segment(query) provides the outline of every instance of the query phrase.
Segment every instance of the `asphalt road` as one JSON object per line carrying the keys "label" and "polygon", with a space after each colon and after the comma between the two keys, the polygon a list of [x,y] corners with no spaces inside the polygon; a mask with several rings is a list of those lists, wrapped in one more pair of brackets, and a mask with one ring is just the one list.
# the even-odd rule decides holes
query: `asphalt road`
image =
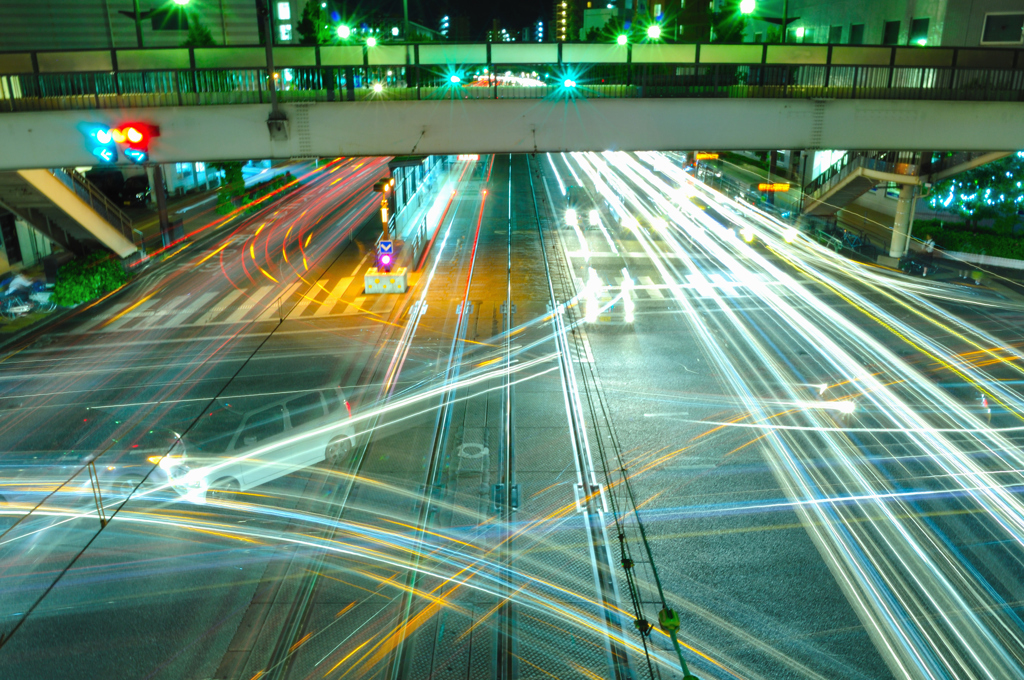
{"label": "asphalt road", "polygon": [[[238,678],[376,677],[399,678],[681,677],[679,657],[701,678],[1014,677],[1022,673],[1020,546],[1019,330],[1024,304],[986,289],[920,281],[844,259],[751,208],[697,186],[664,155],[605,154],[493,157],[455,163],[438,185],[436,237],[407,294],[365,296],[360,279],[376,236],[371,185],[386,169],[381,159],[343,159],[314,171],[302,191],[234,229],[184,246],[116,296],[70,318],[0,365],[6,534],[0,539],[1,631],[17,630],[0,648],[0,664],[15,677]],[[274,424],[256,417],[271,408],[299,417],[298,399],[340,387],[352,410],[331,410],[327,430],[356,432],[351,449],[249,488],[185,495],[154,483],[147,431],[179,433],[195,468],[242,457]],[[58,484],[96,451],[105,513],[114,519],[101,531],[85,470],[69,485]],[[664,606],[679,612],[679,655],[657,621]],[[638,635],[634,619],[656,624],[648,638]]]}

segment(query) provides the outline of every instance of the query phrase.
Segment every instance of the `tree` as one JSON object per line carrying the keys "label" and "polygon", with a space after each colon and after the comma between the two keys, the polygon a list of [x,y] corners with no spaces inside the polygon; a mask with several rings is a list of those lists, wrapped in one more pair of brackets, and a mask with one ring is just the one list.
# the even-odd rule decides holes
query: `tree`
{"label": "tree", "polygon": [[209,28],[205,25],[197,14],[193,13],[189,16],[188,24],[189,26],[187,37],[180,45],[182,47],[205,47],[217,45]]}
{"label": "tree", "polygon": [[334,37],[331,31],[326,10],[322,6],[321,0],[307,0],[296,28],[300,37],[300,45],[332,44]]}
{"label": "tree", "polygon": [[977,227],[981,220],[994,219],[994,228],[1000,232],[1010,232],[1020,220],[1019,213],[1024,206],[1024,152],[1017,152],[1007,157],[961,173],[935,184],[928,199],[929,206],[937,210],[947,211],[962,217],[970,226]]}

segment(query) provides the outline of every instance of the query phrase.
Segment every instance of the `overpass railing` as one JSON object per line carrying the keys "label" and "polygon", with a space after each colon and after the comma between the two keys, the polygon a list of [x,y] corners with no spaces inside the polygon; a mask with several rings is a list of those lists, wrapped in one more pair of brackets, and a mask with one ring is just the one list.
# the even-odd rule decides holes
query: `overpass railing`
{"label": "overpass railing", "polygon": [[129,241],[138,245],[137,231],[133,229],[131,218],[126,214],[83,175],[71,168],[54,168],[49,171],[59,180],[115,228]]}
{"label": "overpass railing", "polygon": [[[461,99],[632,98],[820,98],[1001,101],[1024,101],[1024,49],[994,48],[896,47],[823,45],[709,44],[478,44],[414,44],[291,46],[274,48],[275,78],[282,102]],[[267,66],[264,47],[212,47],[19,52],[0,52],[0,112],[259,103],[269,102]]]}

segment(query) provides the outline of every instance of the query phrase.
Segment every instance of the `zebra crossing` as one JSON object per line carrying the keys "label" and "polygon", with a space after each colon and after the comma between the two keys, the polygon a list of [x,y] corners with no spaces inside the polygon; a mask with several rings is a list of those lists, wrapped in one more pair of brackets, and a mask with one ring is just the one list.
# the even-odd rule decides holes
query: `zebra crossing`
{"label": "zebra crossing", "polygon": [[[685,282],[680,283],[677,287],[690,292],[699,298],[725,297],[730,298],[745,298],[753,296],[752,289],[767,284],[761,277],[755,276],[751,282],[737,282],[723,273],[711,272],[705,275],[685,275]],[[670,300],[673,296],[672,289],[675,287],[665,283],[658,283],[650,276],[634,276],[631,293],[635,301],[652,301],[657,302]],[[618,272],[611,276],[601,276],[599,271],[598,275],[606,289],[617,290],[622,288],[625,278]],[[586,281],[576,277],[577,290],[582,291],[586,290]]]}
{"label": "zebra crossing", "polygon": [[363,296],[361,286],[346,295],[356,278],[348,275],[332,280],[323,279],[310,289],[304,282],[293,283],[282,290],[279,286],[266,285],[249,290],[234,289],[227,292],[208,292],[197,295],[186,294],[148,299],[138,303],[118,303],[109,308],[105,316],[87,321],[71,332],[75,334],[149,330],[237,324],[253,322],[276,321],[283,315],[286,320],[294,320],[359,316],[384,316],[390,313],[397,301],[398,295]]}

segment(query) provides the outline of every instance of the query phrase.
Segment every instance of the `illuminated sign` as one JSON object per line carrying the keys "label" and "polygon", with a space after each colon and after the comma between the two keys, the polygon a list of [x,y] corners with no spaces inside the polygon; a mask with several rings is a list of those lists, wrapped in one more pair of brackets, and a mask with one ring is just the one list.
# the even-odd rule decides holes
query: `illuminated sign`
{"label": "illuminated sign", "polygon": [[758,191],[763,192],[788,192],[790,189],[790,183],[760,183],[758,186]]}
{"label": "illuminated sign", "polygon": [[719,154],[712,152],[696,152],[695,156],[696,160],[715,160],[719,159]]}
{"label": "illuminated sign", "polygon": [[457,161],[479,161],[479,154],[461,154],[457,156]]}

